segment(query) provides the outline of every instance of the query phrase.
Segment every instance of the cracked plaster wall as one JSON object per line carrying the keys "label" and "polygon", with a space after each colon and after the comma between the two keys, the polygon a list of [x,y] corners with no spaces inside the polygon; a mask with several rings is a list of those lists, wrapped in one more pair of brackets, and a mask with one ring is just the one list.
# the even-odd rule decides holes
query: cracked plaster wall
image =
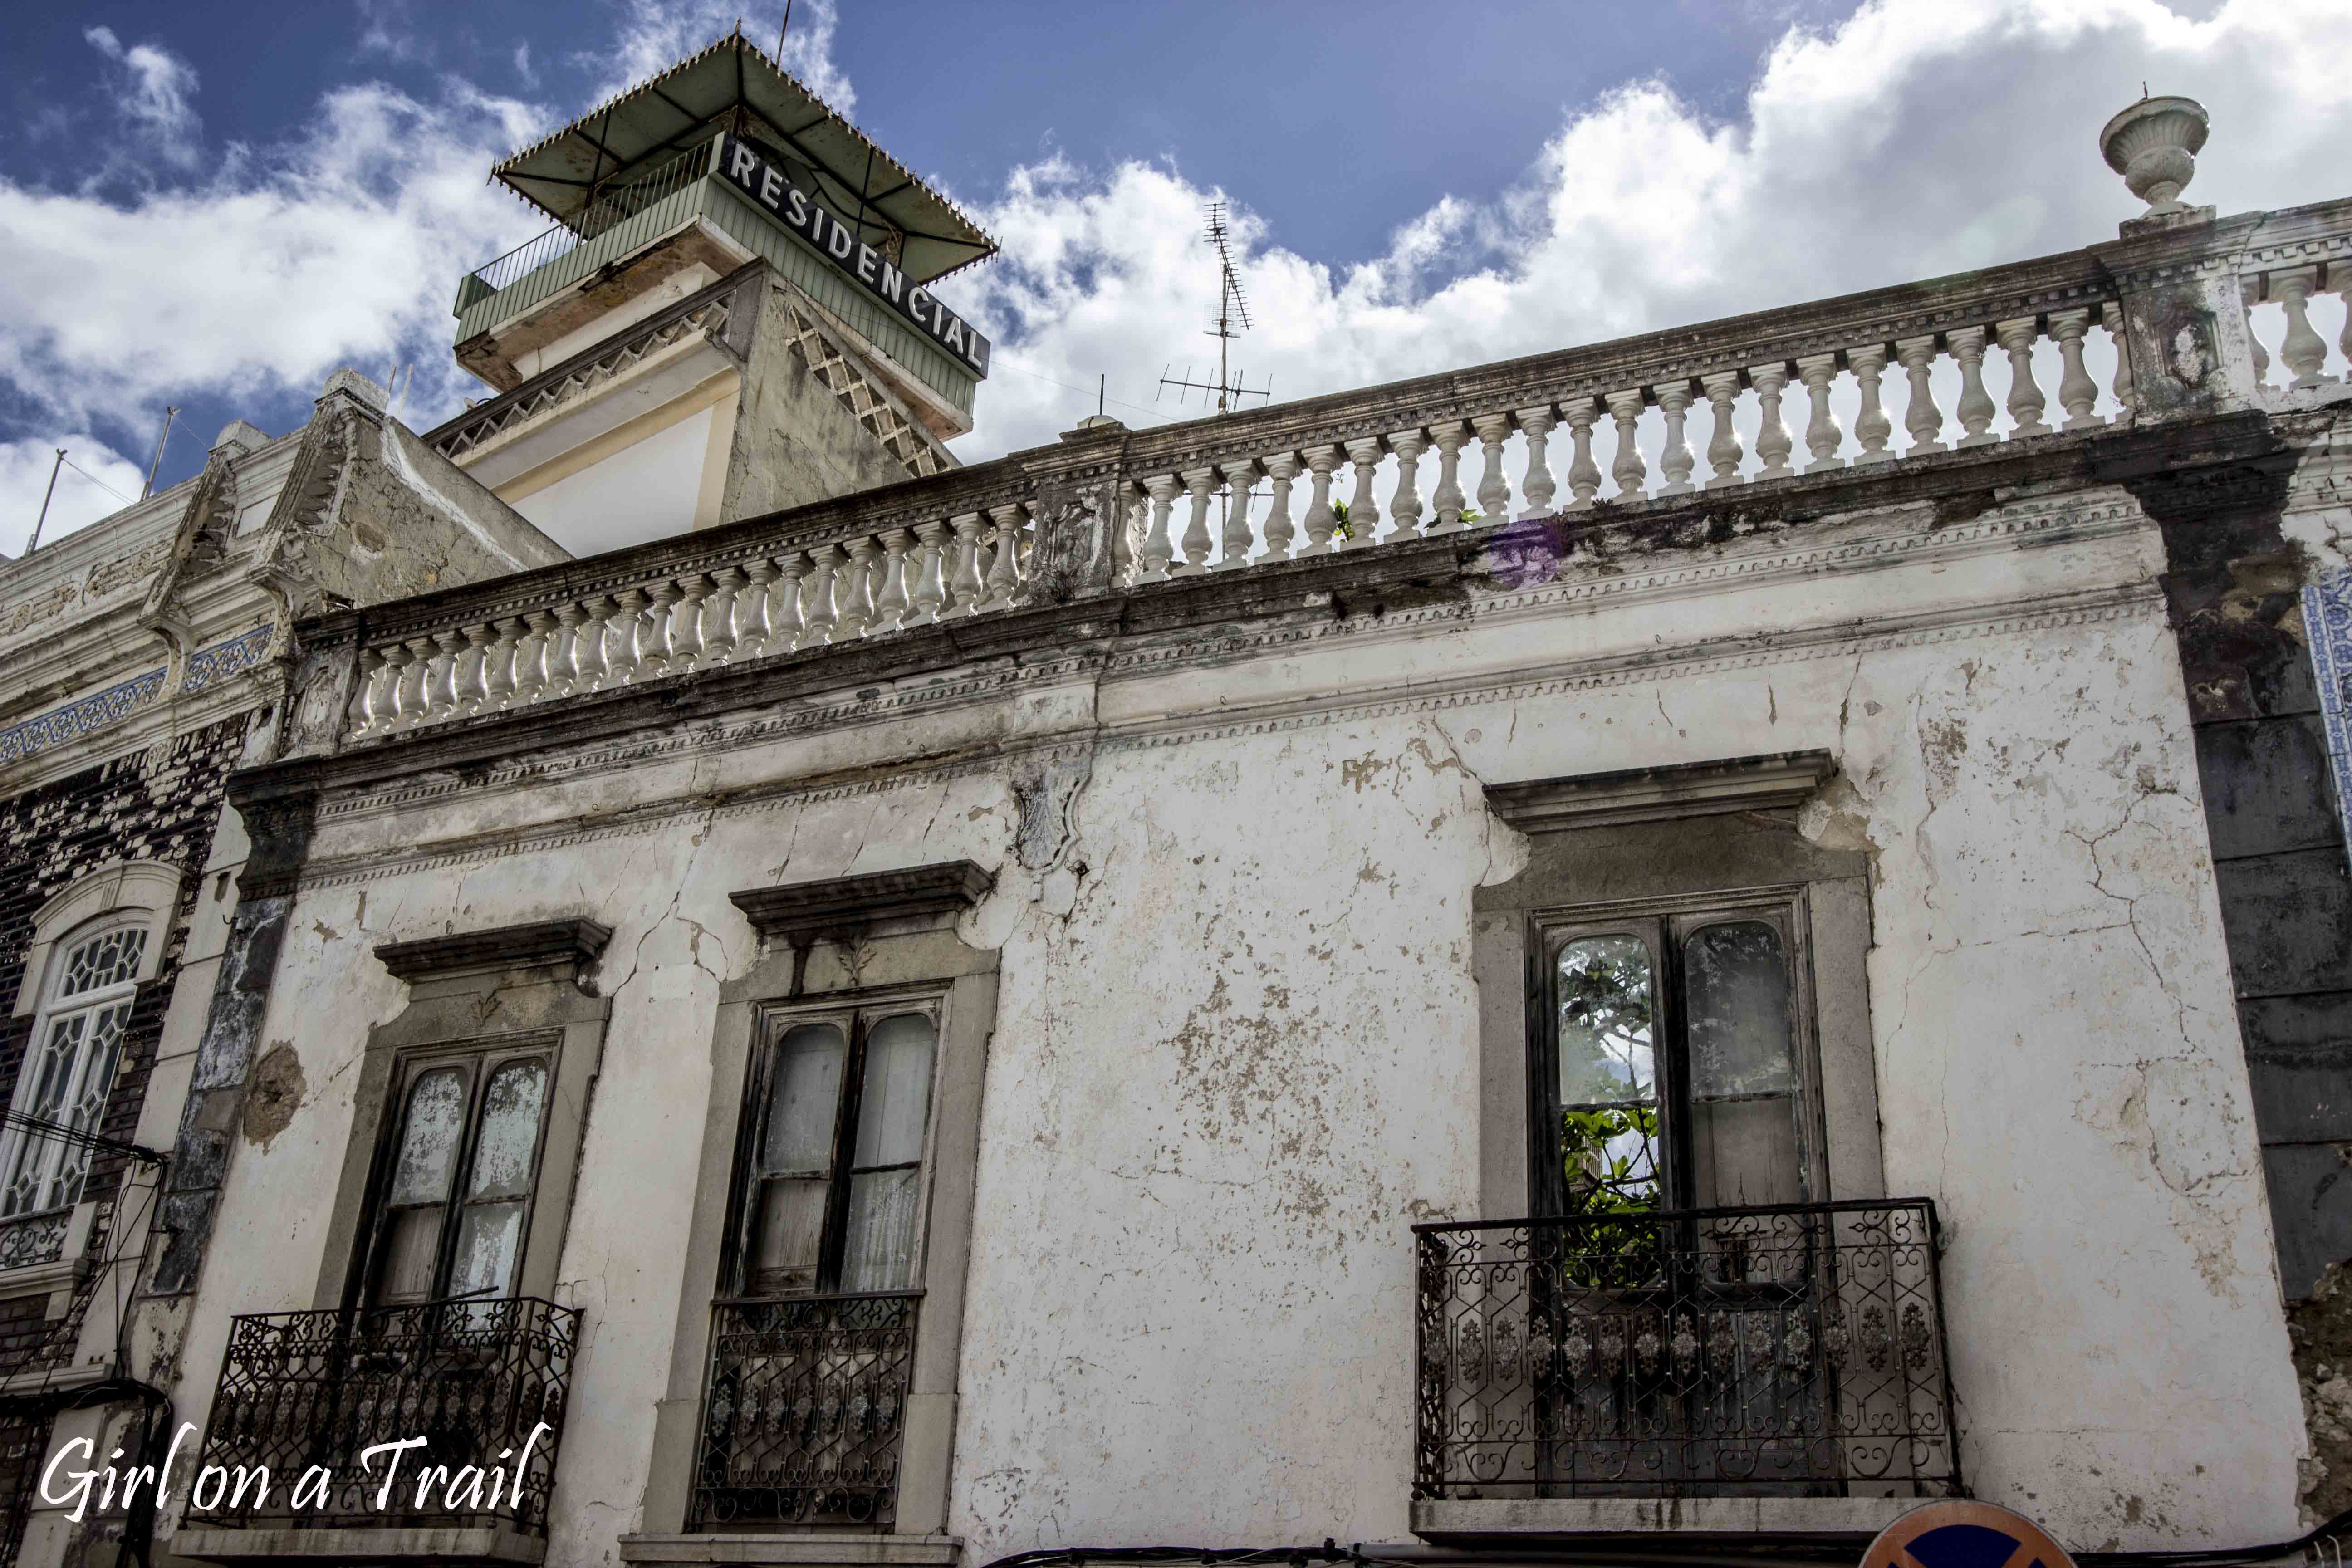
{"label": "cracked plaster wall", "polygon": [[[507,796],[469,794],[321,823],[319,854],[336,865],[534,820],[590,826],[619,807],[867,762],[882,779],[749,810],[686,809],[654,826],[304,889],[262,1038],[294,1041],[308,1089],[288,1126],[235,1163],[180,1394],[200,1421],[230,1315],[308,1300],[324,1217],[270,1195],[332,1190],[366,1026],[400,1010],[403,991],[367,953],[377,942],[581,913],[614,928],[598,983],[614,1002],[558,1292],[585,1311],[549,1563],[604,1564],[637,1520],[677,1298],[718,988],[751,958],[730,889],[968,857],[1001,871],[962,935],[1002,952],[1001,1003],[986,1080],[950,1521],[973,1562],[1034,1545],[1398,1539],[1405,1535],[1412,1416],[1411,1222],[1474,1213],[1482,1136],[1476,1092],[1477,1004],[1469,967],[1471,889],[1516,871],[1522,846],[1484,810],[1483,784],[1825,747],[1843,769],[1805,830],[1873,858],[1874,945],[1868,960],[1887,1191],[1935,1197],[1948,1226],[1944,1285],[1969,1484],[2082,1548],[2237,1542],[2291,1534],[2301,1433],[2181,681],[2160,604],[2147,592],[2070,621],[1636,673],[1603,683],[1468,687],[1433,704],[1335,712],[1318,697],[1407,672],[1430,682],[1822,613],[1817,577],[1634,610],[1433,625],[1412,637],[1188,668],[1035,701],[726,752],[702,749]],[[1869,587],[1878,607],[2145,581],[2157,557],[2146,529],[2108,545],[1884,572]],[[889,779],[887,762],[1025,737],[1055,726],[1090,764],[1042,770],[1014,759]],[[1174,742],[1145,718],[1299,693],[1312,717]],[[1080,780],[1066,806],[1035,778]]]}

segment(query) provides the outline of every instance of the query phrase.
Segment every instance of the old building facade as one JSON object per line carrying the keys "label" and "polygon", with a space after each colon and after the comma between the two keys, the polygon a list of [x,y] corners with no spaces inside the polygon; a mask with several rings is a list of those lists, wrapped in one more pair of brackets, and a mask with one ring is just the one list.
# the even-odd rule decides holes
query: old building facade
{"label": "old building facade", "polygon": [[[1050,447],[820,499],[424,595],[310,616],[270,659],[287,697],[228,785],[246,847],[133,1320],[191,1432],[159,1511],[89,1507],[60,1552],[138,1534],[193,1560],[979,1564],[1034,1549],[1393,1542],[1603,1558],[1633,1537],[1851,1551],[1924,1496],[2007,1503],[2078,1549],[2253,1545],[2344,1505],[2312,1349],[2346,1332],[2326,1304],[2346,1220],[2314,1152],[2336,1147],[2352,928],[2341,789],[2352,635],[2352,388],[2312,309],[2352,280],[2352,200],[2226,217],[2177,200],[2202,111],[2154,99],[2110,127],[2111,156],[2151,210],[2084,250],[1145,432],[1095,420]],[[802,309],[804,233],[778,226],[756,268],[700,275],[602,339]],[[741,100],[679,110],[700,145],[682,247],[759,214],[723,184]],[[558,417],[583,393],[523,379],[488,419]],[[837,212],[816,155],[791,173]]]}

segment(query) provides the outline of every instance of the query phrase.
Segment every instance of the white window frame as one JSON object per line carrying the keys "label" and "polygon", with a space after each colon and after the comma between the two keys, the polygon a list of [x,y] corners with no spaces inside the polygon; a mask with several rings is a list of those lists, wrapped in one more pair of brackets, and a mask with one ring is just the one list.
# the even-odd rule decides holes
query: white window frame
{"label": "white window frame", "polygon": [[[80,1019],[84,1026],[67,1049],[63,1090],[51,1121],[79,1133],[97,1134],[104,1115],[153,934],[137,918],[103,917],[56,944],[43,985],[45,995],[18,1073],[9,1109],[20,1117],[37,1113],[36,1099],[47,1076],[42,1069],[61,1029]],[[13,1124],[0,1137],[0,1225],[70,1210],[79,1200],[89,1169],[89,1150],[63,1137],[45,1136]],[[127,936],[138,946],[119,977],[72,994],[64,992],[76,959],[97,944]],[[29,1171],[33,1184],[31,1195],[16,1207],[16,1189]]]}
{"label": "white window frame", "polygon": [[[154,978],[161,966],[184,875],[178,868],[152,860],[111,863],[77,880],[37,910],[13,1015],[34,1019],[9,1104],[12,1110],[25,1111],[39,1080],[34,1067],[57,1021],[77,1016],[97,1016],[111,1006],[135,1005],[137,988]],[[89,942],[127,928],[143,932],[139,953],[127,976],[107,986],[68,997],[62,996],[73,956]],[[71,1145],[53,1138],[36,1139],[13,1127],[0,1133],[0,1204],[27,1156],[47,1160],[51,1168],[40,1184],[51,1189],[65,1168]],[[85,1157],[68,1192],[47,1191],[47,1200],[0,1217],[0,1226],[72,1211],[86,1184],[89,1162]],[[118,1048],[89,1131],[97,1132],[121,1062]],[[89,1053],[79,1048],[67,1105],[78,1099],[89,1068]]]}

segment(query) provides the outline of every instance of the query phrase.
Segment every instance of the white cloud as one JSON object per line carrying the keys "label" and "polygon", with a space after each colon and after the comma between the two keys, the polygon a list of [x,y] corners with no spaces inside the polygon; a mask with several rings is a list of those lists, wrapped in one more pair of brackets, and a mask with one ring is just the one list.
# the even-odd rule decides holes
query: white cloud
{"label": "white cloud", "polygon": [[[0,553],[20,556],[37,522],[43,546],[122,508],[138,496],[145,470],[84,431],[0,443]],[[66,449],[66,465],[57,464],[56,454],[60,447]],[[49,494],[46,521],[41,521],[44,494]],[[53,468],[57,476],[54,493],[48,491]]]}
{"label": "white cloud", "polygon": [[[1738,123],[1709,122],[1661,80],[1631,81],[1567,120],[1505,197],[1484,205],[1451,199],[1400,226],[1386,254],[1333,267],[1277,243],[1281,214],[1237,212],[1234,224],[1256,326],[1236,347],[1237,362],[1287,399],[2064,250],[2107,238],[2137,207],[2096,152],[2099,125],[2149,85],[2204,100],[2215,124],[2189,198],[2234,212],[2348,195],[2343,149],[2352,132],[2352,0],[2235,0],[2197,21],[2152,0],[1874,0],[1832,30],[1790,29],[1765,59]],[[997,339],[996,372],[980,396],[980,428],[958,446],[968,458],[1044,442],[1091,408],[1097,374],[1108,373],[1111,396],[1147,406],[1163,363],[1211,363],[1201,332],[1213,310],[1217,275],[1201,237],[1201,204],[1223,193],[1169,166],[1131,163],[1097,172],[1059,158],[1017,171],[979,215],[1005,253],[942,290]],[[1507,149],[1465,145],[1463,183],[1484,185]],[[1114,410],[1135,424],[1180,416],[1168,406]]]}
{"label": "white cloud", "polygon": [[782,31],[781,63],[833,110],[847,117],[856,102],[854,88],[831,58],[839,18],[835,0],[793,0],[789,30],[784,30],[784,5],[764,6],[764,16],[747,15],[740,0],[626,0],[622,35],[615,47],[598,57],[610,61],[610,72],[597,98],[608,97],[705,47],[741,22],[746,37],[772,58],[778,55],[778,32]]}
{"label": "white cloud", "polygon": [[194,68],[157,45],[142,43],[125,48],[115,33],[105,26],[93,26],[84,31],[84,39],[115,67],[113,107],[129,128],[172,166],[184,170],[195,167],[201,157],[201,122],[192,102],[199,83]]}
{"label": "white cloud", "polygon": [[312,389],[341,363],[356,363],[381,380],[401,359],[418,360],[425,392],[456,386],[448,309],[459,276],[530,234],[535,218],[509,195],[483,183],[488,164],[539,131],[545,110],[449,81],[438,100],[425,102],[377,83],[330,93],[298,143],[277,153],[234,162],[210,182],[145,191],[127,203],[0,183],[0,248],[11,257],[0,326],[0,373],[61,421],[79,426],[94,416],[141,425],[168,396],[194,390]]}

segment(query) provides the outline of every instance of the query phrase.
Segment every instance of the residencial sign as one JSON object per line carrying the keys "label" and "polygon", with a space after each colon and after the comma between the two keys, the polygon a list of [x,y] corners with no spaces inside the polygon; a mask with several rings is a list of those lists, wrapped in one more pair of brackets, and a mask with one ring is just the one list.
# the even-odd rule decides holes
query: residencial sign
{"label": "residencial sign", "polygon": [[719,151],[720,174],[749,199],[817,249],[871,294],[984,379],[991,353],[989,341],[919,284],[913,284],[876,248],[866,243],[756,147],[731,135],[722,135]]}

